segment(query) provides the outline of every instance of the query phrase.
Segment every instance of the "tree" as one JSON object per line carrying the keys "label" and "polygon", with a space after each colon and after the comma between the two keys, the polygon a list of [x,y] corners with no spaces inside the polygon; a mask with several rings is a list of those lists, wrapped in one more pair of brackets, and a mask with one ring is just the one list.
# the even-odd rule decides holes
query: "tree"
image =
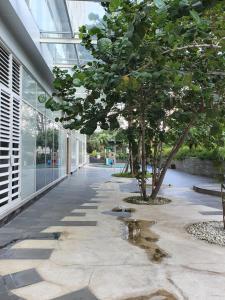
{"label": "tree", "polygon": [[96,132],[89,137],[88,142],[94,150],[98,151],[99,152],[104,151],[105,147],[108,145],[109,141],[115,139],[116,133],[117,132],[103,131],[99,131],[101,132]]}
{"label": "tree", "polygon": [[[128,122],[131,132],[139,131],[139,141],[141,145],[141,170],[137,174],[144,200],[147,200],[146,185],[146,164],[149,159],[153,168],[153,180],[151,198],[155,199],[159,191],[168,168],[172,160],[189,135],[191,128],[198,125],[199,117],[205,122],[213,125],[215,118],[223,118],[225,109],[224,104],[224,69],[225,65],[224,52],[225,43],[224,34],[225,26],[224,22],[225,14],[223,10],[224,1],[212,1],[208,6],[208,1],[174,0],[130,1],[113,0],[109,3],[104,3],[107,13],[103,20],[104,26],[88,28],[84,26],[80,29],[80,35],[86,49],[90,51],[96,60],[81,68],[75,67],[72,75],[55,68],[55,79],[54,84],[56,92],[53,96],[60,97],[61,103],[53,97],[46,102],[46,106],[54,110],[61,110],[66,114],[60,120],[67,128],[78,129],[87,134],[92,134],[98,126],[105,130],[119,128],[118,117],[123,116]],[[162,155],[163,146],[173,128],[179,128],[179,135],[174,135],[175,138],[170,152],[163,162]],[[86,98],[76,97],[76,89],[82,86],[87,90],[88,94]],[[138,143],[136,139],[130,138],[131,148]],[[97,37],[97,46],[92,45],[92,37]]]}

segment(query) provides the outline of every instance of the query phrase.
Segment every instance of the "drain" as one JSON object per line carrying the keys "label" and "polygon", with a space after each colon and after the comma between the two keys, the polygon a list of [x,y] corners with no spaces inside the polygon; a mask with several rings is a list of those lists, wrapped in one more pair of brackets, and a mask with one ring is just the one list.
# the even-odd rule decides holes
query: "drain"
{"label": "drain", "polygon": [[111,210],[114,212],[126,212],[131,213],[135,212],[135,209],[133,208],[128,208],[124,206],[118,206],[120,207],[116,207]]}

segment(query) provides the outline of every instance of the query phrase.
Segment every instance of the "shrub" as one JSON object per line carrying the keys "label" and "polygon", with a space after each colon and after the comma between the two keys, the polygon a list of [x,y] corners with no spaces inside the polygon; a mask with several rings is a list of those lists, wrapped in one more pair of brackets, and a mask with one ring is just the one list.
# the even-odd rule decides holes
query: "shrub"
{"label": "shrub", "polygon": [[[120,177],[123,178],[121,177],[128,178],[137,178],[134,176],[129,172],[128,173],[122,172],[124,173],[118,173],[112,174],[112,176],[116,177]],[[153,176],[152,175],[151,173],[147,173],[147,177],[149,178]]]}
{"label": "shrub", "polygon": [[195,157],[204,160],[221,161],[225,160],[225,148],[222,148],[222,147],[210,150],[202,147],[198,147],[191,150],[187,146],[183,146],[178,152],[175,157],[175,159],[179,160],[183,160],[186,158]]}

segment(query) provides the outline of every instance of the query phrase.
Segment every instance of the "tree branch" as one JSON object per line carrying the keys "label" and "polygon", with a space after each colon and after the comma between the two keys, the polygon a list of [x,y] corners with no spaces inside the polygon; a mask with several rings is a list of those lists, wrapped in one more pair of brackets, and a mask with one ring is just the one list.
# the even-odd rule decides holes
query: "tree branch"
{"label": "tree branch", "polygon": [[172,52],[183,50],[191,49],[196,48],[208,48],[219,49],[223,48],[217,44],[195,44],[193,45],[189,45],[181,47],[178,47],[174,49],[169,49],[163,52],[162,54],[166,54]]}

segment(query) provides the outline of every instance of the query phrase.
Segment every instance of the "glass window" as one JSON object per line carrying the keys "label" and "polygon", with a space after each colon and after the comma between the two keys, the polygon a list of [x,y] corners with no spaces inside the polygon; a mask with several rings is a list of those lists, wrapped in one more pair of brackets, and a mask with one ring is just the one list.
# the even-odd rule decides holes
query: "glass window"
{"label": "glass window", "polygon": [[83,150],[83,145],[82,141],[79,141],[79,165],[82,164]]}
{"label": "glass window", "polygon": [[55,180],[59,178],[60,159],[59,156],[59,127],[55,122],[54,127],[54,136],[53,153],[53,180]]}
{"label": "glass window", "polygon": [[45,145],[46,141],[46,120],[43,114],[39,113],[37,113],[37,127],[36,148],[36,190],[40,189],[46,185],[46,175],[47,171],[46,162],[46,149]]}
{"label": "glass window", "polygon": [[39,96],[44,96],[45,98],[46,94],[45,92],[40,85],[37,85],[37,108],[41,113],[45,114],[45,104],[40,102],[38,99]]}
{"label": "glass window", "polygon": [[77,159],[77,140],[74,134],[71,134],[71,170],[74,171],[77,167],[78,166]]}
{"label": "glass window", "polygon": [[63,65],[67,64],[71,65],[78,64],[78,58],[75,46],[74,44],[48,44],[48,47],[49,51],[52,55],[54,64],[59,65]]}
{"label": "glass window", "polygon": [[41,32],[46,31],[50,31],[48,32],[55,31],[69,32],[71,31],[68,17],[67,12],[67,8],[64,1],[60,0],[31,0],[27,1],[27,3],[39,28]]}
{"label": "glass window", "polygon": [[37,96],[37,84],[35,80],[31,77],[27,71],[23,69],[22,86],[22,96],[24,100],[25,100],[34,107],[36,108],[37,102],[36,104]]}
{"label": "glass window", "polygon": [[60,128],[59,143],[59,158],[58,163],[60,167],[60,176],[64,176],[66,175],[67,161],[67,131],[62,128]]}
{"label": "glass window", "polygon": [[54,124],[51,120],[47,119],[46,128],[46,185],[52,182],[53,180],[53,162],[54,140]]}
{"label": "glass window", "polygon": [[21,128],[22,162],[21,169],[22,176],[21,181],[21,189],[22,199],[24,199],[28,196],[34,193],[36,189],[36,180],[35,182],[36,174],[36,161],[35,157],[36,145],[36,111],[30,106],[23,102],[22,105],[22,117]]}

